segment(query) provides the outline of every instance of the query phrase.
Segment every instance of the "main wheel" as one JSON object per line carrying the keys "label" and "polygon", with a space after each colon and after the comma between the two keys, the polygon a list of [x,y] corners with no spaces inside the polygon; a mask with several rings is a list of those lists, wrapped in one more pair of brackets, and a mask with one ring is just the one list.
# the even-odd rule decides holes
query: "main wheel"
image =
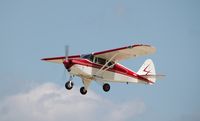
{"label": "main wheel", "polygon": [[108,92],[110,89],[110,85],[107,83],[106,82],[103,86],[103,90],[106,92]]}
{"label": "main wheel", "polygon": [[80,89],[80,93],[83,95],[85,95],[87,93],[87,89],[86,91],[85,87],[81,87]]}
{"label": "main wheel", "polygon": [[67,83],[66,81],[65,87],[66,89],[71,90],[72,89],[74,84],[73,83],[72,81],[68,81]]}

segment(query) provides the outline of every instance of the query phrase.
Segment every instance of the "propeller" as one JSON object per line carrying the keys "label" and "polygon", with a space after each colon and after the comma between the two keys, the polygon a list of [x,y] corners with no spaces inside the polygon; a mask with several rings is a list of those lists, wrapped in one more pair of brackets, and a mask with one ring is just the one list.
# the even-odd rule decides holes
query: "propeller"
{"label": "propeller", "polygon": [[65,67],[64,71],[62,72],[64,72],[62,77],[63,77],[64,80],[68,79],[67,78],[67,73],[69,62],[68,55],[69,57],[69,45],[65,45],[64,49],[65,53],[65,57],[63,61],[63,63]]}
{"label": "propeller", "polygon": [[66,45],[65,48],[65,60],[68,60],[69,50],[69,45]]}
{"label": "propeller", "polygon": [[63,63],[65,67],[68,71],[69,73],[70,70],[69,69],[71,62],[72,61],[68,58],[69,52],[69,45],[66,45],[65,48],[65,58],[63,62]]}
{"label": "propeller", "polygon": [[[65,59],[64,57],[63,63],[65,67],[64,74],[66,75],[64,76],[66,80],[67,74],[66,69],[69,73],[71,71],[70,68],[72,63],[72,59],[69,59],[69,45],[65,45]],[[69,79],[65,84],[66,89],[70,90],[71,88],[72,90],[74,83],[73,85],[72,78],[72,77],[71,74]]]}

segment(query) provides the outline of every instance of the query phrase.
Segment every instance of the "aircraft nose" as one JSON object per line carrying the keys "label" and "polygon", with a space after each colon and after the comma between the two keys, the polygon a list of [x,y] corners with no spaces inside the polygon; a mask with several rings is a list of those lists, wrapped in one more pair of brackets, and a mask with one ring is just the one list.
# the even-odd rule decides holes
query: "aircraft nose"
{"label": "aircraft nose", "polygon": [[64,60],[63,63],[66,69],[69,70],[69,69],[72,65],[72,60],[67,59],[69,60]]}

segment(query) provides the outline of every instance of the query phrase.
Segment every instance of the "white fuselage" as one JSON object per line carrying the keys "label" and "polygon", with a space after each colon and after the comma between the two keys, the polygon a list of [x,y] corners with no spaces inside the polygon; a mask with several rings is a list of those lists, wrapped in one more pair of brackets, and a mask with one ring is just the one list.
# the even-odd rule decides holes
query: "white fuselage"
{"label": "white fuselage", "polygon": [[138,83],[139,81],[138,79],[128,75],[117,72],[115,72],[107,70],[101,70],[97,68],[92,67],[83,65],[76,64],[74,65],[70,68],[70,74],[74,75],[79,76],[82,78],[86,78],[94,80],[99,80],[116,82],[133,82]]}

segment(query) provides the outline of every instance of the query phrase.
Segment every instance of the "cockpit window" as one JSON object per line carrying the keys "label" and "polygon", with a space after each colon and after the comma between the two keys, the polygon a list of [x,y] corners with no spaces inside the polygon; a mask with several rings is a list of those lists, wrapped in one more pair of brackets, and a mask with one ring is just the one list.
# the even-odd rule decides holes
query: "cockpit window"
{"label": "cockpit window", "polygon": [[106,59],[100,58],[95,59],[97,60],[97,63],[102,65],[106,64]]}
{"label": "cockpit window", "polygon": [[[85,55],[81,55],[81,58],[87,59],[91,61],[92,62],[97,63],[95,64],[105,65],[108,61],[108,60],[98,57],[94,57],[94,55],[90,54],[83,54]],[[105,66],[110,66],[114,65],[114,62],[112,61],[110,62]]]}
{"label": "cockpit window", "polygon": [[[108,60],[102,58],[99,58],[99,57],[94,57],[94,61],[93,62],[98,64],[105,65],[107,63],[107,65],[106,66],[111,66],[114,65],[114,62],[113,61],[110,61],[109,63]],[[107,63],[108,62],[108,63]]]}
{"label": "cockpit window", "polygon": [[91,61],[93,61],[94,56],[91,54],[85,54],[80,56],[82,57],[80,58],[84,58],[87,59]]}

